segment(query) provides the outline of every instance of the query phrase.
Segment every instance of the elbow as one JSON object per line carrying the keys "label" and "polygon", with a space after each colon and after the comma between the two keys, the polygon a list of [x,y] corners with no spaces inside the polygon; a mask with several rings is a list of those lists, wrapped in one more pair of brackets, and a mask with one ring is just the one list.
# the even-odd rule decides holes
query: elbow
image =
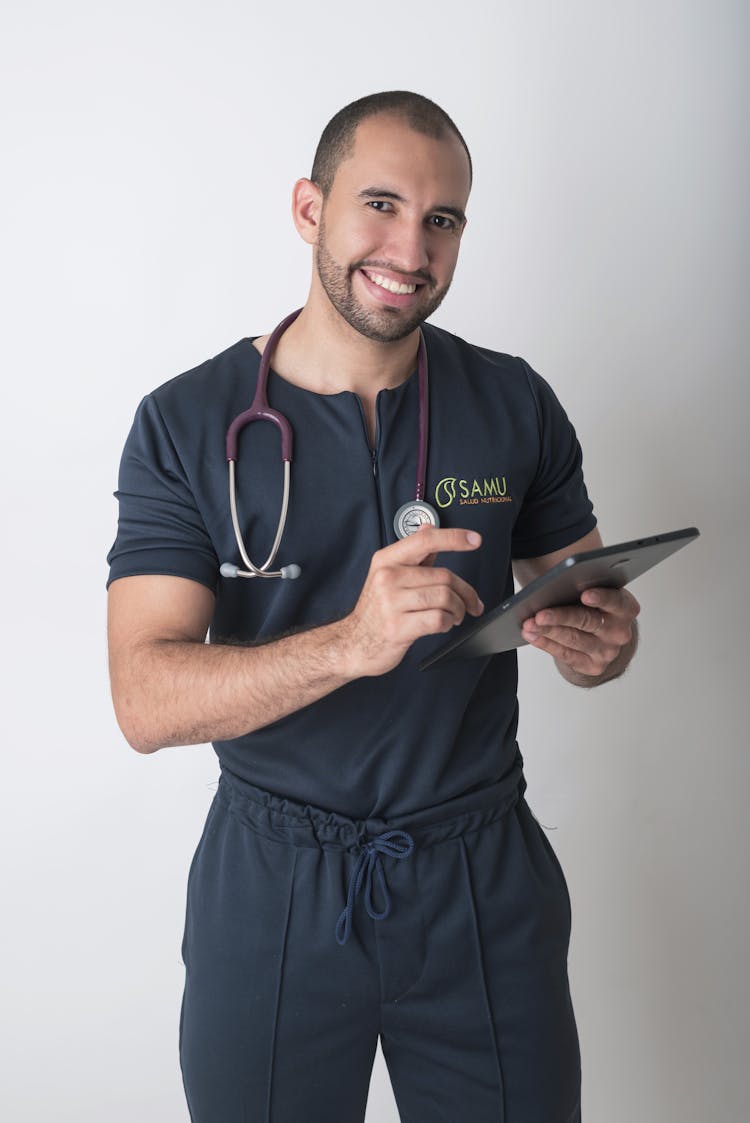
{"label": "elbow", "polygon": [[116,720],[122,734],[129,746],[140,755],[149,755],[154,753],[165,745],[154,736],[155,731],[147,729],[139,714],[139,707],[130,700],[118,697],[117,693],[113,690],[112,697]]}
{"label": "elbow", "polygon": [[143,729],[139,728],[128,721],[121,719],[116,710],[118,725],[128,745],[136,752],[141,755],[151,755],[164,746],[153,738],[148,736]]}
{"label": "elbow", "polygon": [[114,660],[110,655],[110,690],[116,721],[123,736],[130,747],[140,755],[149,755],[164,747],[165,742],[160,740],[161,730],[156,727],[159,708],[144,686],[149,678],[132,655],[126,660]]}
{"label": "elbow", "polygon": [[150,755],[156,752],[164,746],[157,743],[140,738],[134,735],[128,735],[122,732],[131,748],[141,755]]}

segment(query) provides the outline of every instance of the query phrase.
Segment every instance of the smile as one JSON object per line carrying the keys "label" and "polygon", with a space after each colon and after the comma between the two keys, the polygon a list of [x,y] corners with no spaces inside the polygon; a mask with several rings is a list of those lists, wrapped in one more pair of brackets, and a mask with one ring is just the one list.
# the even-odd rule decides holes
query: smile
{"label": "smile", "polygon": [[400,295],[412,294],[416,291],[417,285],[411,284],[399,283],[376,273],[372,273],[365,270],[362,270],[371,282],[392,293]]}

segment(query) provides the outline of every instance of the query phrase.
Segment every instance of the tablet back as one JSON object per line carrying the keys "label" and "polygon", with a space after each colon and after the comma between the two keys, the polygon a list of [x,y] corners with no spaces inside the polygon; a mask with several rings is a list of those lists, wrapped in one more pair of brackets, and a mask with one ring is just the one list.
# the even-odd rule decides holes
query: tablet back
{"label": "tablet back", "polygon": [[419,669],[424,670],[443,661],[489,655],[525,645],[521,630],[524,621],[544,608],[577,604],[583,590],[595,587],[622,587],[696,538],[700,531],[693,527],[620,544],[570,556],[527,585],[518,593],[478,619],[468,619],[456,629],[446,643],[420,663]]}

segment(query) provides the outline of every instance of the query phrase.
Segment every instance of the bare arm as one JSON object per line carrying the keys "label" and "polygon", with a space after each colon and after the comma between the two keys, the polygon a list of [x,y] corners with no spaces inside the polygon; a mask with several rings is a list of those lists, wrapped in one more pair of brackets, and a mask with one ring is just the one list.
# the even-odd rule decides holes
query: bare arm
{"label": "bare arm", "polygon": [[478,615],[483,609],[473,588],[449,570],[432,566],[436,552],[476,549],[482,539],[460,530],[423,528],[415,535],[376,552],[357,604],[349,615],[336,622],[251,647],[204,643],[214,606],[214,595],[200,583],[182,578],[154,575],[119,578],[109,588],[108,631],[112,696],[119,725],[132,748],[147,754],[162,747],[236,738],[305,707],[359,676],[384,674],[398,664],[419,636],[444,632],[462,620],[466,611]]}
{"label": "bare arm", "polygon": [[[628,666],[637,648],[638,636],[636,618],[640,610],[639,602],[625,589],[590,589],[581,594],[581,606],[543,610],[523,624],[523,636],[530,644],[552,655],[562,676],[574,685],[592,687],[619,677]],[[564,549],[535,558],[518,560],[514,564],[515,575],[522,585],[541,575],[568,556],[600,547],[602,542],[598,529],[594,530]]]}

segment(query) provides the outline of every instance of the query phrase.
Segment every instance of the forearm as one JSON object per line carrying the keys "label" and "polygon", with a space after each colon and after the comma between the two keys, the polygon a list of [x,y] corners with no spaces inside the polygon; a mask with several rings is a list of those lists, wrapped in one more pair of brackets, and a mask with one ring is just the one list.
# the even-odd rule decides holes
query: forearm
{"label": "forearm", "polygon": [[195,744],[239,737],[271,723],[327,695],[356,677],[348,673],[341,621],[254,646],[239,646],[164,639],[145,643],[132,651],[126,667],[111,682],[118,722],[129,743],[139,752],[150,753],[167,746]]}
{"label": "forearm", "polygon": [[587,675],[575,670],[568,664],[559,659],[554,659],[559,672],[565,680],[574,685],[589,688],[597,686],[613,680],[623,674],[635,654],[638,644],[638,629],[637,624],[634,620],[631,625],[631,640],[621,648],[617,657],[598,675]]}
{"label": "forearm", "polygon": [[162,575],[136,575],[114,581],[109,589],[108,636],[112,695],[118,722],[128,742],[141,753],[151,753],[162,747],[233,739],[257,730],[307,706],[355,679],[386,674],[399,664],[412,644],[423,636],[441,634],[462,621],[466,611],[478,616],[484,608],[473,587],[448,569],[431,565],[437,553],[476,550],[481,543],[480,535],[459,529],[423,527],[415,534],[376,551],[355,607],[345,616],[332,623],[250,646],[203,642],[215,609],[213,592],[196,581]]}

